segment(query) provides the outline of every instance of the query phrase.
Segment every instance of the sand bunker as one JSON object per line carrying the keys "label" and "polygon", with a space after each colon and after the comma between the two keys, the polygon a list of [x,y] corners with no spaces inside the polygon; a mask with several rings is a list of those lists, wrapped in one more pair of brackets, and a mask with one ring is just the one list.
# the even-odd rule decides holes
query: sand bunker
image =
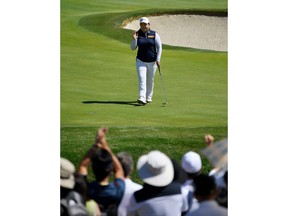
{"label": "sand bunker", "polygon": [[[227,19],[227,17],[221,17],[198,15],[165,15],[163,16],[154,16],[148,17],[150,21],[151,29],[157,31],[161,38],[162,43],[165,44],[174,46],[187,47],[201,49],[220,51],[227,51],[228,47]],[[135,20],[130,23],[123,28],[137,31],[139,28],[139,20]]]}

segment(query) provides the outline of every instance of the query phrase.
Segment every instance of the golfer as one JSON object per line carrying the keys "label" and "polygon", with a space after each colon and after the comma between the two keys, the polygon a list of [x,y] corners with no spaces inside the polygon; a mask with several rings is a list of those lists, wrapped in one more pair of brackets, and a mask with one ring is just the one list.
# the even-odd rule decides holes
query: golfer
{"label": "golfer", "polygon": [[130,46],[131,50],[136,50],[138,46],[138,49],[136,59],[136,66],[138,78],[139,98],[137,102],[142,105],[152,102],[154,83],[154,77],[157,67],[160,67],[160,62],[162,51],[162,45],[160,37],[158,33],[154,31],[150,30],[150,25],[148,17],[143,17],[139,19],[140,25],[140,29],[132,35],[133,39]]}

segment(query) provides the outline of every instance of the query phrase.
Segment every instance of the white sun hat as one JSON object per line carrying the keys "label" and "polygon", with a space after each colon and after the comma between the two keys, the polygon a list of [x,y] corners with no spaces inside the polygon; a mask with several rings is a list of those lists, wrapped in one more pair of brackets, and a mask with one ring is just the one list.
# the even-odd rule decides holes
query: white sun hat
{"label": "white sun hat", "polygon": [[153,150],[146,155],[142,155],[138,160],[137,163],[137,167],[138,173],[141,179],[146,183],[150,185],[159,187],[166,186],[171,183],[174,177],[174,170],[173,165],[171,160],[168,156],[161,152],[157,150]]}
{"label": "white sun hat", "polygon": [[139,21],[140,23],[144,23],[148,24],[149,23],[149,19],[147,17],[143,17],[142,18],[141,17]]}
{"label": "white sun hat", "polygon": [[200,171],[202,167],[202,163],[200,155],[197,153],[192,151],[188,151],[190,152],[185,153],[182,158],[181,161],[181,165],[184,170],[188,173],[194,174]]}

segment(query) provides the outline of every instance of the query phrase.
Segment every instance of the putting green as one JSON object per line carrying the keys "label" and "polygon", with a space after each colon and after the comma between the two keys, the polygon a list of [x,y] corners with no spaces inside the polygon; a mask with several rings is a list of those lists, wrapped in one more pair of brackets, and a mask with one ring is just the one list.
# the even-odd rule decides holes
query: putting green
{"label": "putting green", "polygon": [[[191,13],[227,14],[227,0],[221,0],[211,1],[207,0],[195,1],[186,0],[174,1],[170,0],[160,1],[114,1],[108,0],[104,2],[99,0],[81,2],[74,0],[61,0],[61,7],[61,147],[61,156],[70,160],[77,166],[94,139],[98,127],[103,125],[110,128],[107,138],[114,152],[127,150],[135,159],[153,149],[159,149],[175,160],[179,161],[183,153],[190,150],[198,152],[204,147],[203,140],[205,133],[211,133],[217,140],[227,137],[227,103],[228,53],[188,48],[176,47],[164,45],[161,63],[161,72],[163,76],[168,102],[167,106],[163,107],[163,93],[158,72],[155,77],[155,83],[153,103],[143,106],[134,106],[138,96],[138,89],[135,61],[136,52],[130,50],[131,35],[133,31],[122,28],[123,22],[137,17],[160,14]],[[207,158],[203,157],[203,172],[210,171],[211,166]],[[132,179],[138,182],[142,182],[134,172]],[[174,31],[172,27],[166,31]],[[93,178],[90,172],[89,178]]]}
{"label": "putting green", "polygon": [[[159,75],[156,73],[153,103],[139,107],[133,103],[137,98],[137,79],[135,65],[135,58],[136,52],[131,51],[129,47],[132,30],[121,29],[122,22],[129,17],[145,15],[145,11],[140,12],[110,13],[93,13],[89,15],[76,15],[67,19],[62,19],[61,36],[61,126],[95,126],[99,125],[116,126],[181,126],[190,127],[227,126],[227,52],[219,52],[167,46],[163,45],[163,53],[161,61],[161,67],[169,104],[163,108],[163,92]],[[168,12],[162,10],[162,13]]]}

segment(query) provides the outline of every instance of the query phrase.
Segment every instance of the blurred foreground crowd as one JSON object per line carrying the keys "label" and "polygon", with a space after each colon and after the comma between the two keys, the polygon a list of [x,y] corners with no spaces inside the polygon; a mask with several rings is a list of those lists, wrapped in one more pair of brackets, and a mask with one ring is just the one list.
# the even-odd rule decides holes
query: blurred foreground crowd
{"label": "blurred foreground crowd", "polygon": [[[99,128],[96,134],[96,138],[95,142],[87,152],[76,169],[74,164],[66,158],[61,158],[60,188],[61,216],[112,216],[116,215],[121,216],[216,216],[227,216],[228,198],[227,139],[214,143],[214,137],[208,133],[204,138],[207,147],[201,151],[210,161],[214,168],[207,174],[202,173],[202,163],[200,155],[193,151],[184,153],[180,164],[159,150],[153,150],[146,154],[139,157],[136,164],[137,172],[143,183],[142,185],[132,181],[130,177],[134,169],[134,164],[132,156],[127,152],[120,152],[115,155],[106,140],[108,128]],[[94,180],[88,180],[88,171],[93,172]]]}

